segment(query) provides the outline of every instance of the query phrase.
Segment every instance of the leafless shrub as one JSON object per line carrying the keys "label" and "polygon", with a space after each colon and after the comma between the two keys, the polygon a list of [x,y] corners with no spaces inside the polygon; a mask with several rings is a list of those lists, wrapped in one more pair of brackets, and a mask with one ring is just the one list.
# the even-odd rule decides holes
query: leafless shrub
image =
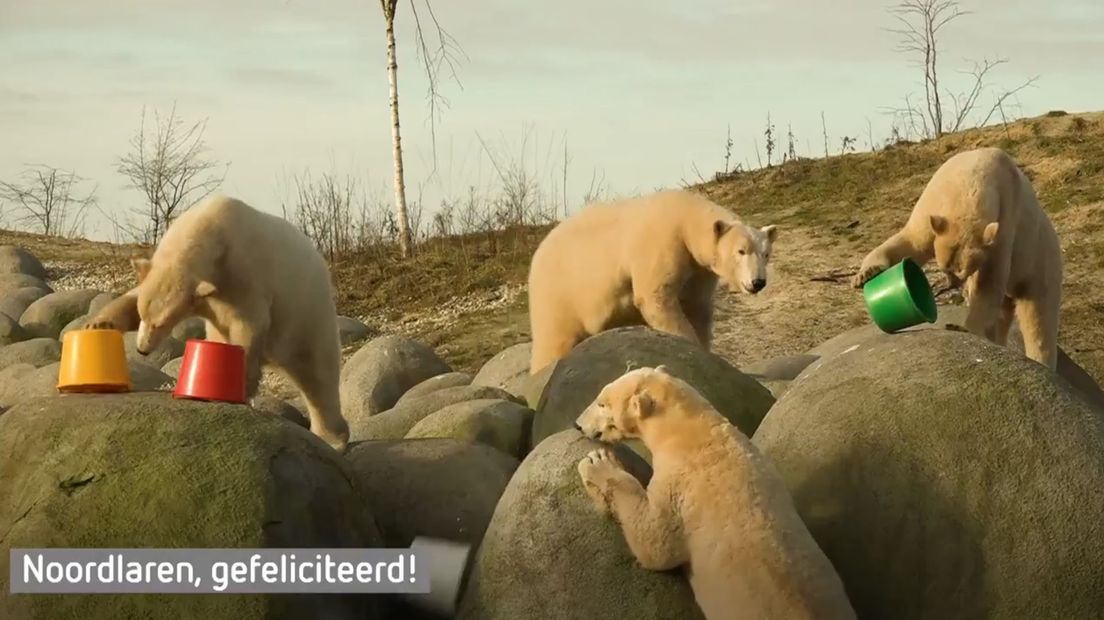
{"label": "leafless shrub", "polygon": [[88,210],[96,205],[96,186],[84,193],[78,186],[87,181],[73,172],[44,165],[27,165],[18,180],[9,182],[0,180],[0,200],[12,203],[17,211],[10,214],[14,223],[48,236],[73,237],[82,234]]}

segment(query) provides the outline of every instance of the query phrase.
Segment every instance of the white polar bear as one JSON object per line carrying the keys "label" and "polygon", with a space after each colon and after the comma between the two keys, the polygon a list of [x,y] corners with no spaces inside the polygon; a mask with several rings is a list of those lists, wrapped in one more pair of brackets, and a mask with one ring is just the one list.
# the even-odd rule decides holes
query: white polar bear
{"label": "white polar bear", "polygon": [[243,346],[247,361],[247,398],[252,398],[258,390],[263,362],[281,369],[299,387],[309,409],[311,431],[339,451],[345,450],[349,435],[348,425],[341,413],[339,389],[341,358],[335,299],[328,266],[309,238],[284,219],[261,212],[238,200],[216,194],[184,213],[170,226],[150,259],[135,259],[139,282],[136,304],[140,319],[136,345],[141,354],[154,350],[181,320],[198,315],[207,321],[207,339]]}
{"label": "white polar bear", "polygon": [[577,467],[583,483],[599,511],[610,513],[619,522],[632,553],[645,569],[668,570],[687,564],[696,601],[708,620],[763,618],[793,620],[852,620],[856,617],[839,576],[802,521],[779,473],[751,442],[690,385],[674,377],[662,367],[632,370],[607,385],[575,422],[585,436],[609,443],[638,437],[652,453],[654,472],[646,490],[606,449],[591,452]]}

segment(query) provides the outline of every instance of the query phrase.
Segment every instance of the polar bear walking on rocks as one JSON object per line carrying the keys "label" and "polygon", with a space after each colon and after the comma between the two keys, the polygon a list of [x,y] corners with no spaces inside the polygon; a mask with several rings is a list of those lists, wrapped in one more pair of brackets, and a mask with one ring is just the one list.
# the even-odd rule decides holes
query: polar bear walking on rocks
{"label": "polar bear walking on rocks", "polygon": [[184,213],[169,227],[150,259],[134,259],[138,274],[137,312],[140,317],[136,345],[142,355],[152,350],[185,318],[198,315],[207,321],[207,339],[243,346],[247,361],[247,398],[252,398],[258,390],[263,362],[282,369],[300,390],[308,406],[311,431],[339,451],[345,450],[349,435],[348,425],[341,413],[339,387],[341,356],[334,295],[328,265],[309,239],[286,220],[259,211],[238,200],[216,194]]}
{"label": "polar bear walking on rocks", "polygon": [[607,443],[639,438],[652,453],[654,472],[646,490],[605,448],[591,452],[577,465],[581,480],[598,509],[618,520],[630,549],[643,568],[665,571],[688,564],[690,586],[707,620],[723,620],[740,618],[834,620],[856,618],[839,575],[801,520],[779,473],[746,437],[713,408],[699,392],[661,367],[633,369],[607,385],[575,422],[585,436]]}
{"label": "polar bear walking on rocks", "polygon": [[711,342],[713,297],[719,279],[727,283],[730,289],[756,294],[767,285],[767,265],[778,227],[771,225],[756,229],[739,221],[732,213],[698,194],[681,190],[666,190],[639,198],[592,204],[557,225],[541,242],[531,260],[528,285],[532,346],[530,373],[534,374],[567,354],[580,340],[618,326],[641,325],[690,339],[708,348]]}
{"label": "polar bear walking on rocks", "polygon": [[922,265],[934,258],[953,285],[962,285],[968,308],[965,329],[1004,347],[1013,318],[1018,320],[1023,336],[1026,357],[1056,369],[1063,266],[1060,242],[1053,225],[1041,207],[1031,183],[1009,155],[998,148],[981,148],[953,155],[935,172],[913,209],[904,227],[867,255],[853,281],[857,288],[888,267],[907,257]]}

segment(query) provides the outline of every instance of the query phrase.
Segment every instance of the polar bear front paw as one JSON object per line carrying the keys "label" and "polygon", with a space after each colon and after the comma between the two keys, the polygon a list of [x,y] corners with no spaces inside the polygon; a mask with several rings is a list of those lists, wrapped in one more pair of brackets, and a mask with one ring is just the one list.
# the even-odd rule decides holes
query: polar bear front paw
{"label": "polar bear front paw", "polygon": [[112,321],[108,320],[99,320],[101,321],[89,322],[84,325],[84,329],[94,329],[98,330],[103,329],[118,329]]}
{"label": "polar bear front paw", "polygon": [[611,512],[609,495],[611,488],[611,482],[619,476],[626,473],[616,458],[609,450],[602,449],[592,451],[578,463],[578,470],[585,489],[600,512],[607,513]]}
{"label": "polar bear front paw", "polygon": [[870,280],[885,270],[889,266],[880,264],[874,264],[872,265],[867,265],[861,268],[852,280],[852,286],[855,288],[861,288]]}

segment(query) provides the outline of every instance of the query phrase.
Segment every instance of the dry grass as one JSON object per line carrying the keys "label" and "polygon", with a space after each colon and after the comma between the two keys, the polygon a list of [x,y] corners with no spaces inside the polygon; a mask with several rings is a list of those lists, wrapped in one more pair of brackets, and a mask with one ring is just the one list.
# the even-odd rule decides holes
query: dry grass
{"label": "dry grass", "polygon": [[[757,225],[774,223],[782,226],[768,288],[758,296],[718,293],[716,350],[738,365],[773,356],[802,353],[840,331],[867,322],[860,294],[847,286],[845,279],[822,281],[823,276],[854,271],[863,255],[902,223],[933,171],[955,151],[982,146],[998,146],[1010,152],[1026,169],[1062,237],[1067,271],[1060,342],[1072,357],[1098,379],[1104,378],[1104,330],[1099,329],[1104,303],[1104,113],[1073,115],[1048,115],[1007,125],[969,131],[918,144],[899,144],[882,151],[791,162],[765,170],[738,173],[695,188]],[[529,338],[524,284],[529,258],[548,227],[515,227],[508,230],[432,240],[412,259],[402,263],[381,252],[347,257],[333,264],[341,313],[364,318],[385,331],[408,333],[434,346],[457,368],[471,371],[502,348]],[[62,277],[73,281],[92,274],[125,289],[130,277],[126,261],[130,248],[0,232],[0,242],[27,246]]]}

